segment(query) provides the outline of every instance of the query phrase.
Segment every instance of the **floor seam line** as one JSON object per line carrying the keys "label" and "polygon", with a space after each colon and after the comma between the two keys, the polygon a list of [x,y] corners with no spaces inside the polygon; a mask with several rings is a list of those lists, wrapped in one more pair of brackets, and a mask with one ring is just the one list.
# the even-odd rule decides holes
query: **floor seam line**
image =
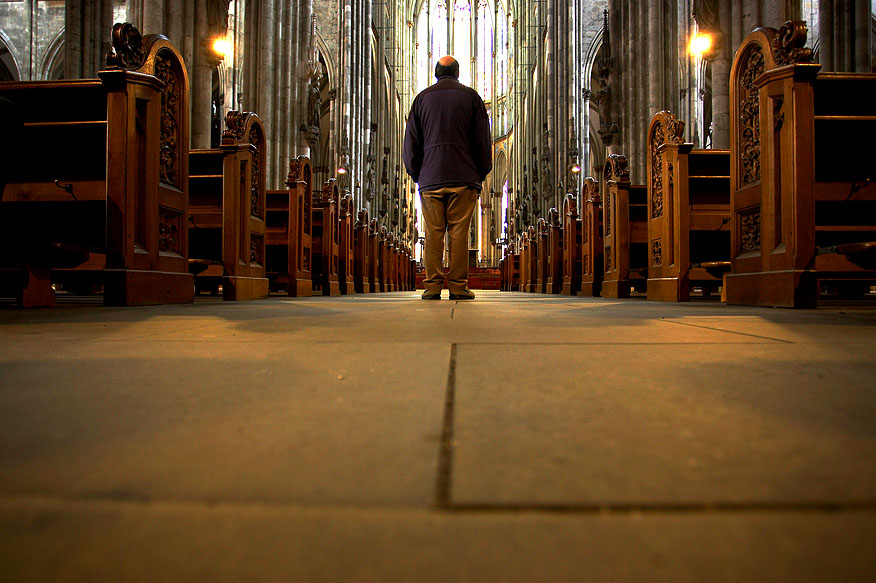
{"label": "floor seam line", "polygon": [[746,337],[755,338],[776,342],[790,344],[794,344],[794,342],[792,341],[746,333],[700,325],[685,322],[681,322],[660,318],[659,320],[655,319],[657,321],[672,324],[714,331],[727,333]]}
{"label": "floor seam line", "polygon": [[451,347],[444,409],[436,480],[434,504],[435,508],[445,508],[449,505],[452,473],[453,443],[454,423],[455,382],[457,351],[457,344],[453,343]]}

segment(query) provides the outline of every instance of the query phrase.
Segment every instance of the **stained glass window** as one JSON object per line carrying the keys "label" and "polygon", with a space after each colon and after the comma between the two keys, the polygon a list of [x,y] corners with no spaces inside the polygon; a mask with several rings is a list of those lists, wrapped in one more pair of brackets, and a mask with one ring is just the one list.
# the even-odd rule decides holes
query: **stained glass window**
{"label": "stained glass window", "polygon": [[417,92],[421,91],[431,84],[432,70],[431,59],[429,53],[429,30],[426,10],[422,10],[417,21],[417,44],[416,48],[417,68]]}
{"label": "stained glass window", "polygon": [[434,15],[434,23],[432,26],[432,60],[437,61],[440,57],[448,54],[448,35],[449,31],[448,14],[448,8],[445,0],[437,0],[435,6]]}
{"label": "stained glass window", "polygon": [[478,28],[477,41],[478,54],[477,59],[477,79],[476,88],[484,100],[488,101],[492,99],[492,72],[493,60],[492,56],[493,46],[493,19],[488,6],[487,0],[480,0],[478,7],[478,19],[477,24]]}
{"label": "stained glass window", "polygon": [[468,86],[472,86],[471,57],[471,23],[472,19],[471,6],[468,0],[456,0],[454,11],[454,23],[453,54],[460,66],[459,82]]}

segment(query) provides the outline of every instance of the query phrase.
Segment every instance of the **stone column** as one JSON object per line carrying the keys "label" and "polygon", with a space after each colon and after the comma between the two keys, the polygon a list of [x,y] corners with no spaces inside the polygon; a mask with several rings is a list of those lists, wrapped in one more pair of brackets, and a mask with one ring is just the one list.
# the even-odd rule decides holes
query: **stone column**
{"label": "stone column", "polygon": [[194,12],[194,23],[192,53],[192,61],[188,68],[191,73],[190,77],[191,121],[191,148],[210,148],[212,113],[212,78],[214,69],[218,66],[219,59],[213,56],[211,45],[212,40],[208,32],[207,9],[206,0],[196,0]]}
{"label": "stone column", "polygon": [[719,2],[718,21],[718,33],[721,45],[717,48],[716,57],[712,62],[712,118],[713,122],[712,139],[712,149],[727,149],[730,145],[730,105],[729,101],[730,83],[730,72],[732,65],[732,59],[735,49],[732,40],[726,32],[729,32],[727,24],[730,20],[730,8],[726,2]]}
{"label": "stone column", "polygon": [[[65,15],[66,42],[65,47],[65,77],[70,78],[89,78],[96,77],[97,72],[105,67],[104,57],[110,45],[113,22],[112,0],[67,0]],[[36,79],[39,70],[28,71],[29,79]],[[31,2],[28,2],[27,11],[29,15]],[[38,67],[36,59],[34,59],[34,69]],[[21,77],[24,79],[24,70]]]}

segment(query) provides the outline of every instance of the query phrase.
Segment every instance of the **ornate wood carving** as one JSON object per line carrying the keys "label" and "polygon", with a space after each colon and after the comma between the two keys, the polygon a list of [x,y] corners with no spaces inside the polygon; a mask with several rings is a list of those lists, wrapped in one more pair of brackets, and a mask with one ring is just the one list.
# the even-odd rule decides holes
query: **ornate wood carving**
{"label": "ornate wood carving", "polygon": [[259,125],[253,125],[250,129],[248,138],[250,143],[254,146],[251,170],[251,216],[258,218],[263,218],[264,214],[262,206],[262,197],[260,197],[262,176],[261,175],[261,160],[264,141]]}
{"label": "ornate wood carving", "polygon": [[615,201],[615,197],[613,193],[609,189],[607,196],[607,203],[603,209],[604,215],[604,232],[606,237],[611,235],[612,229],[612,207]]}
{"label": "ornate wood carving", "polygon": [[667,167],[668,173],[668,188],[667,188],[669,199],[672,200],[674,196],[674,167],[672,163],[668,163]]}
{"label": "ornate wood carving", "polygon": [[181,241],[182,213],[172,209],[160,207],[159,214],[159,222],[158,226],[159,232],[159,248],[160,252],[182,254],[181,247]]}
{"label": "ornate wood carving", "polygon": [[741,253],[752,253],[760,251],[761,247],[761,230],[760,226],[761,220],[761,214],[759,208],[745,213],[739,213],[741,228]]}
{"label": "ornate wood carving", "polygon": [[117,23],[113,26],[112,35],[112,48],[105,56],[106,68],[131,70],[140,68],[144,63],[147,55],[143,48],[143,41],[142,36],[138,29],[132,23]]}
{"label": "ornate wood carving", "polygon": [[652,199],[651,218],[660,218],[663,214],[663,173],[662,158],[659,153],[659,149],[665,142],[664,128],[662,122],[656,121],[654,125],[651,140],[651,154],[652,162],[651,166],[652,174]]}
{"label": "ornate wood carving", "polygon": [[289,187],[294,187],[300,179],[301,173],[301,164],[297,158],[291,158],[289,164],[289,171],[287,175],[286,184]]}
{"label": "ornate wood carving", "polygon": [[741,126],[740,144],[742,173],[742,185],[749,184],[760,180],[760,147],[759,136],[760,132],[759,123],[759,95],[755,80],[764,72],[765,62],[762,50],[759,46],[754,46],[748,55],[742,70],[740,85],[742,89],[740,118]]}
{"label": "ornate wood carving", "polygon": [[651,248],[652,266],[658,266],[662,265],[662,242],[661,238],[656,240],[652,241]]}
{"label": "ornate wood carving", "polygon": [[612,257],[612,253],[611,246],[606,246],[604,250],[604,268],[605,272],[609,272],[613,270]]}
{"label": "ornate wood carving", "polygon": [[255,234],[251,234],[250,257],[250,264],[264,265],[263,257],[264,251],[264,239],[262,236]]}
{"label": "ornate wood carving", "polygon": [[231,110],[227,112],[225,119],[226,128],[223,133],[223,138],[238,141],[243,139],[247,120],[252,114],[251,112],[242,112],[234,110]]}
{"label": "ornate wood carving", "polygon": [[783,126],[784,121],[783,102],[783,98],[773,98],[773,111],[774,131],[779,132]]}
{"label": "ornate wood carving", "polygon": [[174,66],[173,54],[169,51],[161,50],[155,56],[155,74],[165,85],[161,101],[160,130],[160,179],[163,183],[181,188],[180,164],[181,160],[180,152],[180,120],[182,116],[183,99],[181,95],[182,85],[178,72]]}
{"label": "ornate wood carving", "polygon": [[772,49],[775,60],[778,66],[800,63],[807,63],[811,61],[812,57],[812,50],[804,47],[806,42],[808,29],[805,22],[801,21],[786,21],[779,30],[777,35],[773,38]]}

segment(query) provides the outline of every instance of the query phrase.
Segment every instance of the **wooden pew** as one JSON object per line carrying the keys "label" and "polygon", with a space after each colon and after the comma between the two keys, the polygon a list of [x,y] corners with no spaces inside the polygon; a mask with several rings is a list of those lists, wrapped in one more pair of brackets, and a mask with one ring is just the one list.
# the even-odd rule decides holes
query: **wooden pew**
{"label": "wooden pew", "polygon": [[503,256],[499,263],[500,273],[501,286],[500,287],[501,291],[510,291],[510,284],[508,280],[508,271],[507,267],[508,261],[508,249],[509,248],[505,247],[502,252]]}
{"label": "wooden pew", "polygon": [[338,240],[339,258],[338,280],[341,294],[346,295],[351,295],[355,294],[354,283],[354,244],[353,199],[351,194],[347,193],[341,199],[339,207],[339,236]]}
{"label": "wooden pew", "polygon": [[230,111],[226,115],[226,127],[220,148],[191,150],[189,165],[189,270],[195,277],[195,290],[217,287],[221,281],[224,300],[239,300],[265,298],[269,293],[268,280],[265,273],[265,208],[266,139],[261,121],[255,113]]}
{"label": "wooden pew", "polygon": [[393,234],[388,232],[386,236],[385,253],[386,267],[387,291],[392,292],[397,290],[397,269],[398,265],[397,260],[396,242]]}
{"label": "wooden pew", "polygon": [[547,225],[548,227],[548,255],[546,279],[546,283],[547,293],[558,294],[562,291],[563,275],[563,227],[559,211],[555,208],[549,209]]}
{"label": "wooden pew", "polygon": [[[538,280],[538,270],[539,244],[536,226],[530,225],[524,234],[524,239],[528,247],[527,254],[525,258],[525,270],[526,276],[521,278],[521,291],[534,294],[537,290]],[[523,272],[524,266],[521,264],[521,272]],[[524,259],[522,256],[520,261],[523,263]]]}
{"label": "wooden pew", "polygon": [[618,154],[610,154],[606,161],[603,174],[603,182],[604,204],[603,208],[604,226],[603,246],[604,250],[604,275],[602,293],[603,297],[620,298],[629,297],[633,285],[639,291],[643,291],[646,283],[648,254],[647,249],[648,234],[646,217],[647,203],[647,190],[645,185],[631,185],[626,157]]}
{"label": "wooden pew", "polygon": [[567,295],[577,295],[580,289],[582,269],[581,262],[581,238],[582,222],[578,214],[576,197],[571,194],[567,194],[564,200],[563,213],[563,234],[562,245],[563,267],[563,279],[562,294]]}
{"label": "wooden pew", "polygon": [[536,293],[548,293],[549,259],[549,243],[547,223],[544,218],[539,218],[537,222],[537,228],[536,239],[537,243],[536,276]]}
{"label": "wooden pew", "polygon": [[510,289],[513,291],[518,291],[520,286],[521,266],[520,259],[521,261],[521,256],[514,246],[511,247],[510,262]]}
{"label": "wooden pew", "polygon": [[380,225],[378,233],[378,253],[379,257],[378,272],[379,292],[386,292],[391,291],[391,284],[389,280],[391,271],[389,265],[389,254],[388,250],[389,242],[389,237],[387,229],[385,225]]}
{"label": "wooden pew", "polygon": [[583,182],[582,191],[583,207],[582,230],[581,289],[578,295],[595,297],[601,295],[604,272],[603,265],[603,256],[604,252],[602,234],[603,224],[602,203],[597,182],[591,177],[586,177]]}
{"label": "wooden pew", "polygon": [[520,253],[520,278],[519,291],[526,291],[526,282],[530,280],[531,277],[529,268],[530,264],[529,257],[531,253],[528,234],[524,232],[523,236],[519,238],[519,242],[518,246]]}
{"label": "wooden pew", "polygon": [[730,269],[730,163],[729,150],[694,149],[693,144],[683,142],[684,123],[667,110],[653,115],[648,134],[649,154],[647,162],[648,190],[648,227],[649,255],[647,295],[649,300],[688,301],[691,289],[695,285],[701,288],[705,297],[723,285],[723,275]]}
{"label": "wooden pew", "polygon": [[290,160],[285,190],[266,191],[266,270],[273,289],[283,289],[290,297],[308,297],[312,295],[312,222],[313,176],[310,159],[304,155]]}
{"label": "wooden pew", "polygon": [[[112,29],[112,49],[97,79],[0,83],[0,95],[15,103],[22,117],[17,160],[5,160],[7,179],[0,210],[0,265],[5,266],[20,307],[54,306],[53,278],[93,276],[103,287],[103,304],[123,306],[193,302],[193,277],[188,273],[187,224],[188,202],[189,90],[185,64],[178,50],[163,35],[142,36],[132,24],[119,24]],[[80,269],[79,273],[61,272],[60,268]]]}
{"label": "wooden pew", "polygon": [[335,179],[331,177],[324,185],[313,205],[312,229],[313,277],[313,291],[325,296],[335,296],[340,295],[340,288],[338,276],[339,260],[339,232],[338,209],[339,192]]}
{"label": "wooden pew", "polygon": [[866,288],[876,279],[876,262],[872,261],[876,238],[876,185],[873,170],[876,153],[876,74],[820,73],[820,65],[807,63],[812,54],[805,48],[806,28],[803,22],[787,22],[779,31],[764,28],[753,31],[737,51],[731,71],[731,147],[732,267],[726,281],[727,303],[804,308],[817,306],[819,283],[849,283]]}
{"label": "wooden pew", "polygon": [[360,294],[371,293],[371,288],[369,278],[369,272],[371,265],[371,261],[368,212],[364,209],[357,211],[357,218],[354,228],[354,292]]}
{"label": "wooden pew", "polygon": [[368,236],[369,242],[369,255],[368,278],[370,293],[377,293],[383,291],[382,276],[382,249],[380,241],[380,230],[378,226],[378,222],[376,218],[372,218],[369,224]]}

